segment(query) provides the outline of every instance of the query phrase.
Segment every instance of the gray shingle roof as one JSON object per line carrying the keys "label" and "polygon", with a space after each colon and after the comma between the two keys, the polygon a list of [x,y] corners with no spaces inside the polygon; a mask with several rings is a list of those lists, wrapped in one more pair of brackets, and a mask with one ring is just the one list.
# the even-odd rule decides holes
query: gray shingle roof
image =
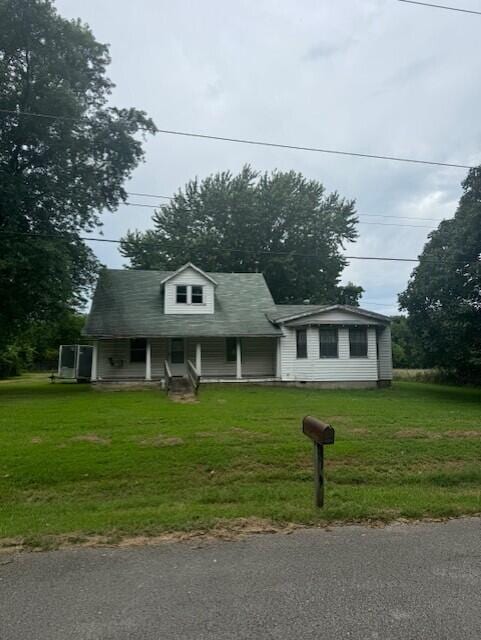
{"label": "gray shingle roof", "polygon": [[269,319],[273,322],[277,322],[286,318],[306,314],[306,315],[324,311],[324,310],[337,309],[387,322],[392,320],[387,316],[358,307],[346,305],[336,304],[313,305],[307,304],[301,304],[299,305],[276,305],[274,311],[268,312]]}
{"label": "gray shingle roof", "polygon": [[311,311],[314,312],[318,311],[322,311],[322,309],[333,305],[313,305],[307,304],[287,305],[277,304],[274,311],[268,313],[268,317],[273,321],[277,321],[279,319],[304,313]]}
{"label": "gray shingle roof", "polygon": [[160,283],[173,272],[130,270],[115,270],[105,269],[100,275],[89,316],[83,334],[93,337],[170,337],[181,336],[190,337],[225,336],[277,336],[282,332],[267,319],[267,314],[277,310],[262,273],[208,273],[218,284],[215,290],[215,312],[211,315],[196,315],[164,314]]}

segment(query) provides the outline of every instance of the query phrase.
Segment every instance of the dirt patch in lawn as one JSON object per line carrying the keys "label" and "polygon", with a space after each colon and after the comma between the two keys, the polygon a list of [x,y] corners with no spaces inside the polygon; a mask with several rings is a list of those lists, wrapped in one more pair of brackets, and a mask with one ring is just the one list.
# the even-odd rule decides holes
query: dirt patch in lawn
{"label": "dirt patch in lawn", "polygon": [[161,447],[178,446],[184,444],[184,440],[179,437],[167,437],[161,434],[157,434],[159,435],[148,438],[144,438],[137,441],[138,445],[142,447]]}
{"label": "dirt patch in lawn", "polygon": [[469,438],[467,439],[476,438],[481,438],[481,429],[479,430],[456,431],[456,430],[441,433],[442,437],[453,438]]}
{"label": "dirt patch in lawn", "polygon": [[75,436],[70,439],[73,442],[85,442],[102,445],[106,446],[111,444],[111,438],[105,438],[93,433],[94,434],[86,434]]}

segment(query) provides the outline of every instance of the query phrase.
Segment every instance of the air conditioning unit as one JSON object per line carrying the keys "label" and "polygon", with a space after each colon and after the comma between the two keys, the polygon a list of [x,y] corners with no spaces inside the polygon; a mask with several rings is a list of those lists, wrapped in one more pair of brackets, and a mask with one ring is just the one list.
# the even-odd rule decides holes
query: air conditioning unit
{"label": "air conditioning unit", "polygon": [[89,381],[91,377],[92,361],[93,347],[89,345],[61,345],[59,349],[58,377],[62,379],[73,379],[79,381]]}

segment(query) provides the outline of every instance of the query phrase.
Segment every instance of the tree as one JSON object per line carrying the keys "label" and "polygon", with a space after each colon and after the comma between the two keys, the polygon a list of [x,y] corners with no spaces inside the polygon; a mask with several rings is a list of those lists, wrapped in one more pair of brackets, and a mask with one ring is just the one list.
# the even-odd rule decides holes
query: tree
{"label": "tree", "polygon": [[85,322],[85,315],[66,309],[54,319],[35,322],[31,324],[11,341],[4,350],[0,359],[0,377],[15,376],[26,370],[37,369],[55,369],[58,361],[58,347],[62,344],[77,344],[83,341],[81,331]]}
{"label": "tree", "polygon": [[415,337],[406,316],[392,316],[391,321],[393,364],[394,368],[401,368],[418,369],[430,366],[428,362],[420,351]]}
{"label": "tree", "polygon": [[[32,322],[47,320],[82,301],[94,279],[97,262],[92,252],[79,237],[79,233],[92,230],[99,222],[99,213],[104,209],[114,211],[126,195],[122,185],[143,157],[142,142],[136,136],[140,131],[155,132],[154,124],[141,110],[111,108],[107,103],[113,84],[105,75],[110,60],[107,46],[96,41],[89,28],[79,21],[68,21],[58,15],[51,0],[0,0],[0,199],[0,290],[3,294],[0,309],[0,356],[6,345]],[[44,118],[27,114],[45,114]]]}
{"label": "tree", "polygon": [[361,298],[364,292],[363,286],[356,285],[352,282],[348,282],[347,285],[338,287],[338,292],[336,302],[343,305],[354,306],[358,307]]}
{"label": "tree", "polygon": [[[208,271],[262,271],[276,301],[284,303],[309,301],[315,303],[336,301],[341,293],[338,285],[340,274],[347,263],[341,252],[345,243],[354,241],[357,236],[354,202],[346,200],[336,193],[326,194],[322,184],[292,171],[260,174],[246,165],[238,175],[224,172],[210,176],[202,181],[192,180],[153,216],[154,229],[146,232],[129,232],[122,242],[121,254],[130,259],[131,267],[141,269],[173,269],[190,260]],[[351,289],[344,293],[349,296],[356,298],[355,292]]]}
{"label": "tree", "polygon": [[454,372],[464,379],[481,380],[481,168],[471,169],[462,185],[463,193],[454,218],[441,222],[437,230],[432,232],[420,258],[419,264],[414,270],[407,288],[399,297],[401,306],[409,312],[409,325],[424,353],[434,365]]}

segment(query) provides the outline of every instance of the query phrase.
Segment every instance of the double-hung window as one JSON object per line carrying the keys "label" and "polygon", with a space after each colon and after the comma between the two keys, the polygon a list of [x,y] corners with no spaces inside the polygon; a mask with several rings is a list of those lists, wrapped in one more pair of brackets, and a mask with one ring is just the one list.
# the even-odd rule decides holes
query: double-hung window
{"label": "double-hung window", "polygon": [[338,358],[338,331],[337,327],[321,326],[319,330],[320,358]]}
{"label": "double-hung window", "polygon": [[177,285],[176,288],[176,303],[179,304],[187,304],[188,300],[188,294],[187,285]]}
{"label": "double-hung window", "polygon": [[203,286],[199,285],[176,285],[176,304],[204,304]]}
{"label": "double-hung window", "polygon": [[191,289],[191,303],[194,304],[203,304],[203,287],[199,285],[193,285]]}
{"label": "double-hung window", "polygon": [[367,357],[368,353],[367,331],[367,327],[349,327],[350,358],[363,357]]}
{"label": "double-hung window", "polygon": [[304,327],[303,329],[296,329],[296,357],[299,359],[307,359],[307,331]]}

